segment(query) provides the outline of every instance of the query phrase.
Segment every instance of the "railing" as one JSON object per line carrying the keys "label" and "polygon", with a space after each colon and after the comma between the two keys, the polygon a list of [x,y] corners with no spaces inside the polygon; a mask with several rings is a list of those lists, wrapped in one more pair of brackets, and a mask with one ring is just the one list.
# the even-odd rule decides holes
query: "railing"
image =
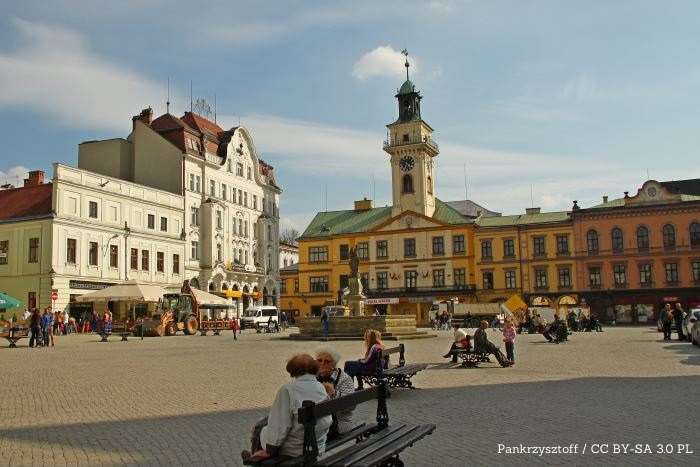
{"label": "railing", "polygon": [[368,296],[373,295],[416,294],[423,294],[457,292],[474,292],[477,288],[472,285],[452,285],[448,286],[411,287],[389,288],[379,288],[365,289],[365,292]]}
{"label": "railing", "polygon": [[392,147],[396,147],[401,146],[415,144],[425,143],[436,151],[439,151],[439,145],[431,139],[427,137],[421,138],[412,136],[405,140],[402,138],[392,138],[383,142],[383,147],[384,149]]}

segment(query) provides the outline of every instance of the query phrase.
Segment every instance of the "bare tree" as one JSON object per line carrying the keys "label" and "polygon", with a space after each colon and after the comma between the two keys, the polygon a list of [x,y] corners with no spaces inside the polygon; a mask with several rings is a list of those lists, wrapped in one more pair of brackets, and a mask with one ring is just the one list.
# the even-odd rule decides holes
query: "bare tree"
{"label": "bare tree", "polygon": [[287,227],[281,232],[280,237],[280,241],[283,242],[294,245],[296,245],[296,240],[299,236],[299,232],[295,229],[291,227]]}

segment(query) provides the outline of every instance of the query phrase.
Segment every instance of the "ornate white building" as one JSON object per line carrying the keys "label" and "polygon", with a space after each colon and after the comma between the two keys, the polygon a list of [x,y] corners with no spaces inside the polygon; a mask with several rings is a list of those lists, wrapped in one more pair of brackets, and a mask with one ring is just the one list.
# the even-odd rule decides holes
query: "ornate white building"
{"label": "ornate white building", "polygon": [[150,107],[133,118],[133,130],[127,138],[86,142],[80,145],[79,167],[98,173],[127,180],[182,196],[183,223],[180,235],[186,245],[186,257],[184,263],[184,278],[200,289],[212,291],[233,291],[232,296],[240,296],[240,307],[245,308],[254,300],[272,304],[278,302],[279,266],[279,199],[281,191],[275,180],[273,168],[259,159],[250,133],[243,126],[224,130],[210,120],[188,111],[180,119],[168,113],[154,119]]}

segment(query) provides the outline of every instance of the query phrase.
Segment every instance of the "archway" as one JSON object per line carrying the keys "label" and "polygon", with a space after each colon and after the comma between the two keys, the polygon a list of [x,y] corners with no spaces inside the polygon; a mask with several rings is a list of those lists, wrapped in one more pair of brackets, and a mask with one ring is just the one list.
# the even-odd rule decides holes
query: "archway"
{"label": "archway", "polygon": [[200,289],[200,285],[199,281],[197,277],[190,279],[190,285],[191,287],[196,289]]}
{"label": "archway", "polygon": [[217,289],[215,289],[215,284],[212,282],[210,282],[208,286],[208,290],[209,292],[213,292]]}
{"label": "archway", "polygon": [[[253,295],[256,297],[258,297],[259,290],[257,286],[254,286],[253,289]],[[253,301],[254,304],[258,304],[260,301],[260,299],[258,298],[254,298]]]}
{"label": "archway", "polygon": [[263,305],[269,305],[268,300],[268,292],[267,287],[265,287],[263,288],[262,297],[262,301]]}
{"label": "archway", "polygon": [[251,303],[249,287],[245,284],[242,289],[242,293],[243,311],[247,310]]}

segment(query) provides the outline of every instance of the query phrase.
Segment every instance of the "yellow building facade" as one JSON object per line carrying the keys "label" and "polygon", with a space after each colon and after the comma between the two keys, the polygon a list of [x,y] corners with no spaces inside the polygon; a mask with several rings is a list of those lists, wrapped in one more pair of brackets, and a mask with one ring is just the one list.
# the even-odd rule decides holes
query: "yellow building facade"
{"label": "yellow building facade", "polygon": [[432,139],[432,129],[421,117],[421,95],[407,78],[395,96],[398,102],[398,119],[388,125],[387,139],[382,146],[388,155],[392,178],[392,206],[374,207],[371,200],[356,201],[354,209],[318,213],[299,239],[299,264],[281,271],[281,306],[295,316],[319,314],[324,305],[342,303],[350,273],[349,258],[354,248],[360,261],[358,270],[363,286],[367,313],[414,314],[419,324],[428,324],[430,317],[429,311],[435,302],[453,300],[474,301],[474,220],[436,197],[434,164],[440,148]]}
{"label": "yellow building facade", "polygon": [[576,265],[573,254],[573,227],[569,212],[554,212],[542,213],[538,208],[528,209],[524,215],[483,217],[476,220],[475,241],[474,247],[477,251],[476,268],[478,296],[480,302],[502,302],[515,293],[521,294],[530,306],[551,306],[555,308],[577,304],[579,299],[570,292],[577,289],[575,281],[577,276]]}

